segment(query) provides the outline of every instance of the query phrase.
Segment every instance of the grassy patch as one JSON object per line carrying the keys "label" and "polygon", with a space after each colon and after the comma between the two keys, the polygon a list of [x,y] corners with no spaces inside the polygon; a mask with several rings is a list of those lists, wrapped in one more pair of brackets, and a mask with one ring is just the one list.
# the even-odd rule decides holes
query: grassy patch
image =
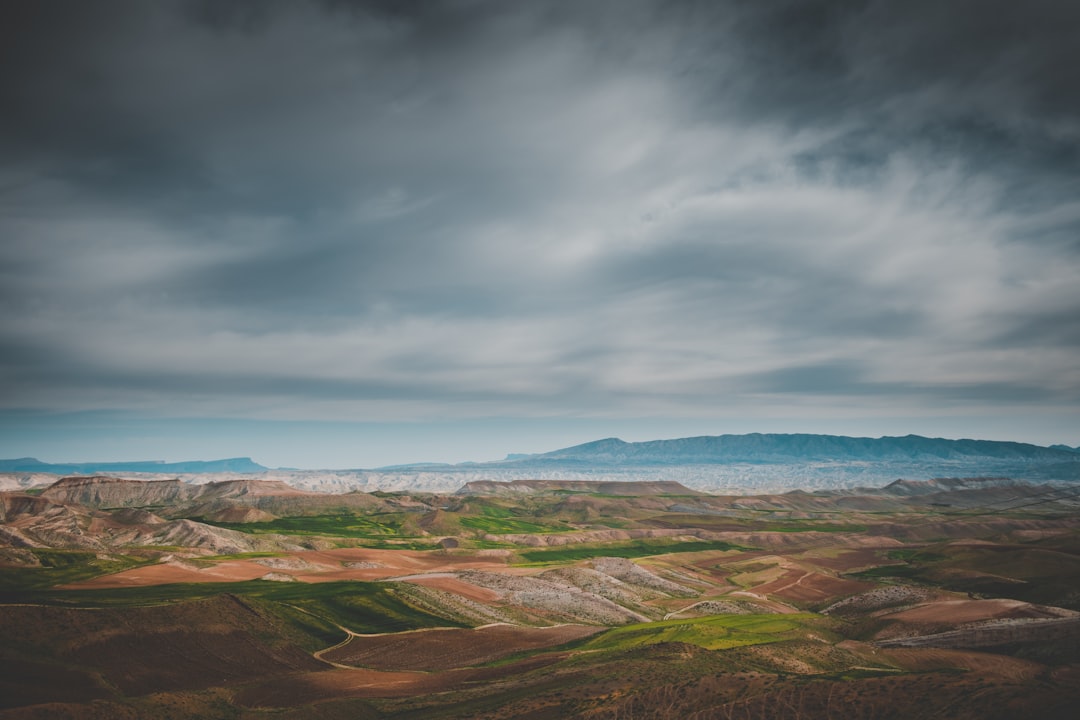
{"label": "grassy patch", "polygon": [[648,524],[658,527],[673,528],[699,528],[717,531],[780,532],[798,533],[803,532],[856,533],[866,531],[867,526],[860,524],[808,519],[789,520],[772,517],[757,518],[702,514],[672,513],[649,518]]}
{"label": "grassy patch", "polygon": [[[293,609],[280,611],[297,624],[308,623],[320,633],[325,633],[327,624],[340,625],[358,633],[398,632],[432,627],[465,626],[421,610],[408,603],[392,584],[350,581],[322,583],[280,582],[254,580],[243,582],[217,583],[183,583],[127,588],[69,591],[43,591],[24,593],[17,601],[71,607],[115,607],[155,605],[201,599],[227,594],[281,605]],[[314,620],[305,620],[298,612]]]}
{"label": "grassy patch", "polygon": [[[482,504],[480,507],[482,516],[492,518],[509,518],[517,516],[511,508],[499,505],[489,504]],[[473,505],[478,504],[474,502]]]}
{"label": "grassy patch", "polygon": [[771,615],[721,615],[692,619],[670,620],[630,625],[610,630],[584,644],[582,648],[588,650],[612,650],[621,651],[664,642],[681,642],[713,650],[777,642],[804,638],[811,632],[822,633],[824,624],[820,616],[809,614]]}
{"label": "grassy patch", "polygon": [[738,550],[746,549],[733,544],[719,541],[691,541],[683,542],[646,539],[619,543],[560,546],[533,550],[519,551],[518,556],[531,563],[547,563],[572,562],[599,557],[634,558],[673,553]]}
{"label": "grassy patch", "polygon": [[564,526],[554,525],[547,521],[539,519],[548,517],[552,514],[533,502],[528,502],[524,507],[503,505],[490,498],[472,498],[460,508],[449,513],[460,527],[492,534],[534,534],[560,532],[567,530]]}
{"label": "grassy patch", "polygon": [[32,549],[42,567],[10,568],[0,569],[0,598],[20,591],[45,589],[62,584],[71,583],[121,571],[152,562],[150,558],[126,555],[104,554],[87,551],[44,549]]}
{"label": "grassy patch", "polygon": [[566,527],[555,527],[519,518],[509,517],[472,516],[459,518],[459,522],[462,527],[494,534],[538,534],[565,531]]}
{"label": "grassy patch", "polygon": [[947,559],[946,555],[930,551],[923,548],[902,548],[888,551],[886,555],[889,559],[893,559],[902,560],[908,562],[925,563],[934,562]]}
{"label": "grassy patch", "polygon": [[370,539],[378,539],[414,537],[403,533],[404,517],[399,513],[370,515],[340,514],[327,515],[282,517],[268,522],[246,523],[233,523],[217,522],[200,519],[199,521],[210,525],[252,534],[314,535],[319,536]]}
{"label": "grassy patch", "polygon": [[875,567],[855,573],[850,573],[849,577],[865,580],[874,581],[886,578],[894,578],[910,580],[920,580],[927,581],[923,576],[922,568],[912,565],[885,565]]}

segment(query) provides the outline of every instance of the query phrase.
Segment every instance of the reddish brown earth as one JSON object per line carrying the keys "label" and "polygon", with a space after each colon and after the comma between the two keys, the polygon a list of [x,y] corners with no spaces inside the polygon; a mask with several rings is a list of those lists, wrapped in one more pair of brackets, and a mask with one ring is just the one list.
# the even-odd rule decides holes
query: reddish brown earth
{"label": "reddish brown earth", "polygon": [[[304,569],[272,568],[252,560],[225,560],[203,569],[187,563],[167,563],[137,568],[64,586],[64,589],[87,588],[113,588],[174,583],[243,581],[259,578],[271,572],[284,573],[304,582],[329,582],[345,580],[369,581],[417,573],[446,572],[467,569],[499,570],[505,568],[505,559],[500,557],[443,554],[437,551],[386,550],[365,548],[350,548],[322,551],[307,551],[290,553],[282,557],[294,558],[308,567]],[[347,567],[345,563],[360,563],[362,567]]]}
{"label": "reddish brown earth", "polygon": [[842,552],[833,557],[828,557],[812,555],[804,555],[799,557],[800,561],[841,573],[855,571],[863,568],[899,562],[883,559],[882,554],[879,550],[866,548]]}
{"label": "reddish brown earth", "polygon": [[855,581],[794,569],[790,569],[777,579],[751,589],[755,594],[766,595],[774,595],[782,599],[799,602],[815,602],[852,595],[874,588],[873,583]]}
{"label": "reddish brown earth", "polygon": [[233,697],[235,704],[250,707],[293,707],[315,703],[329,699],[360,698],[408,698],[460,689],[464,684],[500,680],[553,664],[568,657],[565,653],[540,656],[497,667],[460,669],[434,673],[401,671],[395,672],[366,669],[337,669],[321,672],[298,673],[248,687],[236,692]]}
{"label": "reddish brown earth", "polygon": [[[6,605],[0,615],[0,637],[4,637],[4,650],[40,659],[42,664],[78,671],[92,667],[94,677],[68,679],[65,672],[53,678],[40,678],[40,669],[13,662],[3,673],[3,683],[11,683],[27,704],[52,700],[75,691],[80,683],[87,686],[85,700],[101,696],[101,689],[89,690],[97,685],[115,687],[126,695],[230,685],[277,675],[328,668],[309,653],[282,638],[278,621],[234,596],[224,595],[209,599],[158,606],[99,609],[76,609],[28,605]],[[61,677],[72,684],[59,693],[52,687]]]}
{"label": "reddish brown earth", "polygon": [[365,548],[349,548],[332,550],[294,553],[293,556],[315,563],[377,563],[380,567],[357,569],[342,566],[342,570],[331,573],[308,574],[298,573],[296,578],[310,582],[353,579],[365,580],[387,578],[417,573],[450,572],[455,570],[474,569],[499,570],[507,565],[504,557],[469,555],[450,555],[437,551],[385,550]]}
{"label": "reddish brown earth", "polygon": [[[1061,686],[1049,693],[1035,681],[1021,684],[1002,682],[998,676],[976,672],[942,674],[932,673],[877,677],[838,682],[807,682],[801,678],[767,676],[757,681],[720,674],[701,678],[687,687],[675,683],[635,692],[629,692],[606,712],[592,716],[606,718],[647,718],[651,720],[722,720],[729,718],[736,720],[815,720],[829,718],[849,720],[905,720],[909,718],[949,718],[953,720],[1016,720],[1020,718],[1064,720],[1075,718],[1076,703],[1080,696],[1077,687]],[[502,718],[524,717],[524,714],[491,716]],[[558,717],[554,713],[529,717]]]}
{"label": "reddish brown earth", "polygon": [[136,568],[75,583],[58,586],[59,589],[89,589],[146,586],[174,583],[227,582],[257,579],[268,573],[270,569],[248,561],[226,561],[207,568],[200,568],[180,563],[164,563]]}
{"label": "reddish brown earth", "polygon": [[501,624],[472,629],[439,629],[369,636],[354,636],[345,644],[323,654],[323,658],[331,662],[382,670],[432,671],[466,667],[493,661],[519,652],[556,646],[596,634],[603,629],[595,626],[566,625],[543,628],[514,626]]}
{"label": "reddish brown earth", "polygon": [[887,615],[886,619],[914,623],[946,623],[957,624],[995,619],[1039,618],[1058,617],[1065,613],[1048,612],[1028,603],[1016,600],[1002,599],[984,599],[982,600],[947,600],[924,604],[916,607]]}
{"label": "reddish brown earth", "polygon": [[907,670],[915,672],[926,672],[958,668],[991,676],[1002,682],[1022,682],[1033,679],[1045,670],[1044,666],[1032,661],[996,654],[968,650],[925,648],[898,648],[878,651],[879,657],[890,661]]}

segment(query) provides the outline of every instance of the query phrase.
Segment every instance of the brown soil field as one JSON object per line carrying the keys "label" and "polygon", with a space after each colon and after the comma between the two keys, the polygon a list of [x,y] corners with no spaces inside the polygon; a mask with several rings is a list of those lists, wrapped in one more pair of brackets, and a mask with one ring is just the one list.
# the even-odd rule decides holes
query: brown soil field
{"label": "brown soil field", "polygon": [[506,562],[505,557],[493,556],[465,555],[445,554],[439,551],[390,550],[366,548],[345,548],[332,550],[299,552],[294,555],[312,562],[365,562],[378,563],[384,567],[375,570],[385,570],[383,577],[423,572],[446,572],[458,569],[491,569],[505,566]]}
{"label": "brown soil field", "polygon": [[[727,702],[721,704],[713,693],[704,691],[705,683],[689,690],[670,685],[626,696],[617,709],[596,717],[613,718],[649,718],[653,720],[684,720],[688,718],[768,718],[772,720],[803,720],[823,718],[844,718],[848,720],[899,720],[909,718],[950,718],[954,720],[1014,720],[1018,718],[1061,719],[1075,717],[1075,702],[1080,695],[1075,688],[1060,687],[1050,693],[1033,682],[1023,684],[997,683],[989,676],[979,673],[942,674],[927,673],[859,679],[845,682],[806,682],[796,678],[767,679],[760,692],[725,692]],[[535,715],[534,717],[558,717],[554,715]]]}
{"label": "brown soil field", "polygon": [[[349,548],[333,550],[293,552],[281,558],[294,558],[302,569],[292,570],[286,569],[276,570],[304,582],[329,582],[345,580],[376,580],[416,573],[446,572],[467,569],[480,569],[497,570],[505,568],[505,559],[500,557],[447,555],[436,551],[385,550],[365,548]],[[165,563],[137,568],[60,587],[67,589],[84,588],[112,588],[188,582],[230,582],[257,579],[271,572],[271,568],[252,560],[226,560],[205,568],[197,568],[187,564]],[[371,567],[346,567],[344,563],[363,563]]]}
{"label": "brown soil field", "polygon": [[948,600],[929,603],[884,616],[886,619],[912,623],[942,623],[957,624],[995,619],[1038,618],[1060,617],[1059,613],[1049,612],[1031,604],[1016,600],[1002,599],[987,599],[983,600]]}
{"label": "brown soil field", "polygon": [[315,703],[329,699],[362,698],[408,698],[460,689],[466,684],[500,680],[552,664],[566,658],[565,652],[530,658],[500,667],[461,669],[435,673],[362,669],[337,669],[321,672],[298,673],[240,689],[233,696],[234,704],[254,708],[293,707]]}
{"label": "brown soil field", "polygon": [[227,561],[202,569],[182,564],[164,563],[136,568],[75,583],[57,586],[61,589],[89,589],[146,586],[175,583],[226,582],[252,580],[263,576],[270,572],[270,568],[248,561]]}
{"label": "brown soil field", "polygon": [[792,569],[785,572],[780,578],[751,589],[755,594],[774,595],[782,599],[799,602],[815,602],[852,595],[874,588],[874,583],[847,580],[821,574]]}
{"label": "brown soil field", "polygon": [[22,674],[23,663],[16,658],[27,657],[74,668],[88,668],[128,696],[168,690],[188,690],[246,682],[271,676],[328,667],[282,636],[277,619],[263,615],[239,599],[227,595],[209,599],[158,606],[99,609],[76,609],[41,606],[5,606],[0,616],[0,636],[5,637],[5,651],[13,661],[6,671],[8,679],[31,685],[36,681],[29,664],[26,676]]}
{"label": "brown soil field", "polygon": [[839,553],[834,557],[828,557],[816,555],[807,555],[799,556],[799,561],[842,573],[878,565],[897,563],[897,561],[884,560],[878,550],[872,549],[858,549]]}
{"label": "brown soil field", "polygon": [[363,669],[337,669],[323,672],[310,672],[278,678],[271,682],[260,683],[237,692],[234,697],[235,703],[246,707],[290,707],[312,703],[331,698],[409,697],[414,695],[443,692],[454,688],[455,680],[446,673],[436,674],[416,672],[391,672]]}
{"label": "brown soil field", "polygon": [[967,650],[927,648],[899,648],[886,650],[878,650],[878,657],[886,660],[906,670],[916,672],[928,672],[938,670],[956,668],[987,675],[1001,681],[1012,682],[1023,682],[1036,677],[1045,670],[1044,666],[1032,661],[996,654]]}
{"label": "brown soil field", "polygon": [[77,702],[110,698],[111,694],[95,676],[90,672],[22,658],[9,660],[0,653],[0,664],[5,666],[4,672],[0,674],[0,715],[3,708],[51,702]]}
{"label": "brown soil field", "polygon": [[592,626],[566,625],[543,628],[513,626],[500,624],[471,629],[438,629],[369,636],[354,636],[346,644],[325,653],[323,657],[331,662],[386,671],[432,671],[466,667],[493,661],[523,651],[551,647],[599,633],[603,628]]}
{"label": "brown soil field", "polygon": [[764,531],[760,532],[720,532],[709,534],[712,539],[724,541],[747,547],[765,548],[773,552],[791,551],[796,553],[800,548],[830,546],[834,547],[863,548],[896,548],[905,545],[901,541],[886,535],[873,535],[850,533],[828,533],[811,531],[794,533],[790,532]]}

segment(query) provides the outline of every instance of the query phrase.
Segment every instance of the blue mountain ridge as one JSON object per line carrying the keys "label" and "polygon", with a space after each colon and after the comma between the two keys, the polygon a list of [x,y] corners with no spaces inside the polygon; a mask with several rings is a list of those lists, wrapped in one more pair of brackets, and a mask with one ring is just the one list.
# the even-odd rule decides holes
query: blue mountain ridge
{"label": "blue mountain ridge", "polygon": [[1025,443],[986,440],[929,438],[916,435],[874,438],[808,434],[754,434],[707,436],[640,442],[626,442],[616,438],[608,438],[550,452],[506,461],[502,465],[585,463],[596,465],[658,465],[732,463],[784,463],[814,461],[850,462],[854,461],[997,460],[1048,463],[1077,461],[1077,453],[1071,449],[1051,448]]}

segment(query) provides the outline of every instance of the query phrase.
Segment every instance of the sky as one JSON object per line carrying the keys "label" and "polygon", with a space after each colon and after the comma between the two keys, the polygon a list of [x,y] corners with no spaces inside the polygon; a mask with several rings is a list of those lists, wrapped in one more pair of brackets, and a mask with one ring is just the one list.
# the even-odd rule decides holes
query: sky
{"label": "sky", "polygon": [[1080,445],[1080,5],[1053,0],[957,0],[483,1],[53,1],[0,4],[0,455],[58,462],[248,456],[273,467],[365,467],[417,461],[488,460],[614,436],[637,440],[731,432],[819,432],[865,436],[914,434]]}

